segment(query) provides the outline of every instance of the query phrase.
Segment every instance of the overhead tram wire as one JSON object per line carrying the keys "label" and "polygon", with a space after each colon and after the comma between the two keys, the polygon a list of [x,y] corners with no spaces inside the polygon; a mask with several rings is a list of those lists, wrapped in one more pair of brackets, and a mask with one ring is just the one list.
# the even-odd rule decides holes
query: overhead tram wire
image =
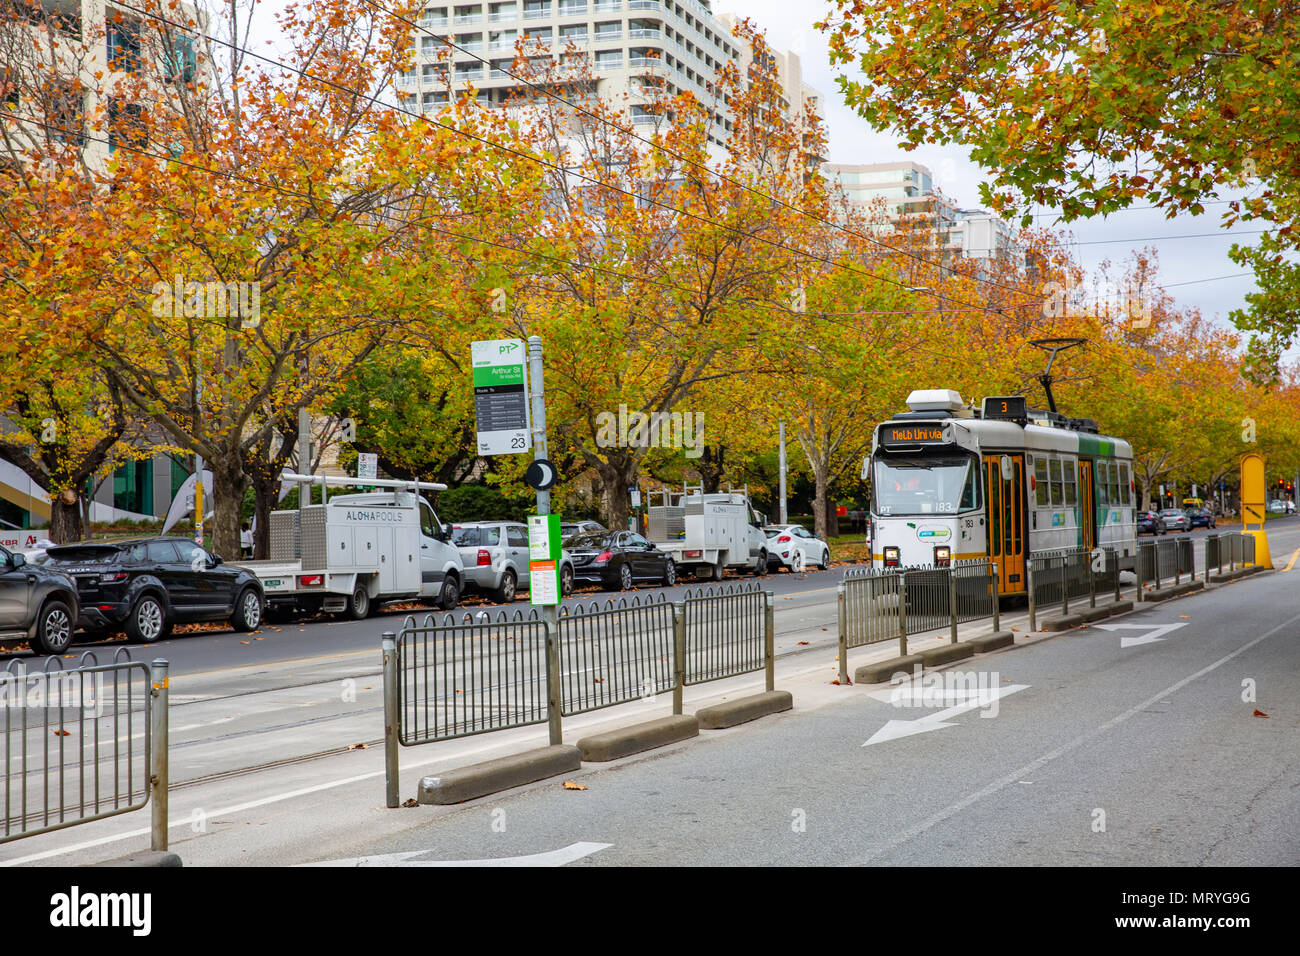
{"label": "overhead tram wire", "polygon": [[[527,86],[632,138],[719,179],[821,224],[912,258],[920,263],[954,275],[952,269],[938,261],[933,261],[908,250],[893,246],[879,239],[860,233],[841,224],[830,221],[721,173],[652,141],[606,117],[601,116],[524,77],[519,76],[508,69],[500,69],[509,77]],[[491,61],[447,39],[454,34],[438,34],[372,0],[364,0],[368,5],[400,21],[491,68]],[[1021,295],[1027,294],[1022,290],[974,276],[976,281],[988,286]]]}
{"label": "overhead tram wire", "polygon": [[[378,96],[360,91],[312,74],[274,58],[267,57],[225,39],[199,32],[205,39],[313,81],[323,84],[369,103],[381,106],[414,118],[552,170],[562,175],[576,177],[592,184],[659,207],[676,214],[791,253],[799,257],[880,282],[894,285],[910,291],[915,287],[906,282],[853,267],[772,239],[768,239],[698,214],[683,210],[662,201],[570,169],[536,156],[404,108],[383,102]],[[190,31],[191,27],[120,0],[118,5],[175,28]],[[971,304],[936,291],[930,291],[933,297],[964,306],[963,311],[996,312],[995,308]],[[1001,308],[1038,307],[1041,302],[1028,302]],[[1022,295],[1024,291],[1007,289]],[[940,311],[958,311],[953,308]]]}

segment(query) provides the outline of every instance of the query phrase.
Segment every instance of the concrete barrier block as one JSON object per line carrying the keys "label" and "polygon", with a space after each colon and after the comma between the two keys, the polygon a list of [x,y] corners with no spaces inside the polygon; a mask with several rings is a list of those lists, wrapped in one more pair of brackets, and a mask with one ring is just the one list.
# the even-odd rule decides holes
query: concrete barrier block
{"label": "concrete barrier block", "polygon": [[793,698],[791,692],[775,690],[749,696],[732,701],[728,701],[699,710],[695,714],[701,729],[723,729],[747,722],[772,714],[790,710],[793,706]]}
{"label": "concrete barrier block", "polygon": [[1107,612],[1112,616],[1132,611],[1134,606],[1133,600],[1124,600],[1113,603],[1106,606]]}
{"label": "concrete barrier block", "polygon": [[479,763],[422,778],[419,785],[417,800],[421,804],[445,805],[458,803],[580,769],[582,756],[578,748],[568,744],[540,748]]}
{"label": "concrete barrier block", "polygon": [[1089,608],[1079,612],[1079,616],[1086,622],[1092,622],[1109,617],[1111,613],[1108,607],[1103,607]]}
{"label": "concrete barrier block", "polygon": [[1211,575],[1210,578],[1211,583],[1225,583],[1266,570],[1261,566],[1249,566],[1242,568],[1238,568],[1228,571]]}
{"label": "concrete barrier block", "polygon": [[1085,622],[1081,614],[1068,614],[1058,617],[1045,619],[1041,623],[1041,630],[1057,632],[1073,628]]}
{"label": "concrete barrier block", "polygon": [[182,861],[178,854],[168,851],[156,851],[152,850],[89,865],[93,868],[179,868],[183,866]]}
{"label": "concrete barrier block", "polygon": [[971,646],[976,654],[985,653],[1005,647],[1014,645],[1014,633],[1009,631],[1002,631],[978,637],[972,638],[964,642],[967,646]]}
{"label": "concrete barrier block", "polygon": [[910,676],[913,674],[914,668],[922,664],[922,658],[918,653],[892,658],[882,661],[861,665],[854,672],[854,682],[860,684],[869,684],[889,682],[895,673],[902,672]]}
{"label": "concrete barrier block", "polygon": [[700,723],[694,715],[674,715],[580,739],[576,742],[583,761],[599,762],[608,761],[698,736]]}
{"label": "concrete barrier block", "polygon": [[920,651],[918,655],[925,666],[935,666],[972,657],[975,652],[973,647],[968,643],[950,644],[952,643]]}

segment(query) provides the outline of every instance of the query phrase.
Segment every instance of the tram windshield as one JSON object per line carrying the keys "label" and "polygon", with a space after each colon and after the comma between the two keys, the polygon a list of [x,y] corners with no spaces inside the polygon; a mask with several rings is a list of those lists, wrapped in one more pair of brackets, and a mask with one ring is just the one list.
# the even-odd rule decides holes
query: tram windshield
{"label": "tram windshield", "polygon": [[873,481],[876,514],[883,515],[951,514],[974,509],[978,506],[977,471],[972,457],[951,455],[940,457],[877,457],[874,462]]}

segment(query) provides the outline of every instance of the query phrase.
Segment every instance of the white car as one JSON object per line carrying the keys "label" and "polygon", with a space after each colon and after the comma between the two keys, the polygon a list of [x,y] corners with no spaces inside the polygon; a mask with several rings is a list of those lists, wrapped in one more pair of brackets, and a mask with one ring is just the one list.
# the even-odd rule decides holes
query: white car
{"label": "white car", "polygon": [[1270,501],[1267,507],[1268,513],[1279,514],[1283,514],[1287,513],[1287,508],[1285,503],[1280,499],[1275,499]]}
{"label": "white car", "polygon": [[824,570],[829,567],[829,545],[799,525],[782,525],[778,526],[767,526],[764,530],[768,539],[768,560],[769,568],[785,567],[792,572],[801,572],[815,565]]}

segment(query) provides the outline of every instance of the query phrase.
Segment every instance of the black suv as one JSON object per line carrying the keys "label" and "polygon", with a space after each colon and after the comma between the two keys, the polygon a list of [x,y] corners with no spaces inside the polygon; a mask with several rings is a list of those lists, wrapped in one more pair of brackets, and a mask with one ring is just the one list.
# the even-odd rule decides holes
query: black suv
{"label": "black suv", "polygon": [[236,631],[251,631],[260,625],[266,600],[259,582],[249,570],[232,567],[186,538],[157,537],[119,542],[89,542],[47,549],[46,567],[65,572],[75,579],[80,605],[78,624],[93,639],[123,630],[132,641],[147,643],[166,637],[175,623],[228,620]]}
{"label": "black suv", "polygon": [[44,566],[27,563],[23,555],[12,553],[0,546],[0,636],[8,635],[27,639],[33,652],[37,654],[61,654],[71,643],[78,612],[78,599],[75,581],[69,575]]}

